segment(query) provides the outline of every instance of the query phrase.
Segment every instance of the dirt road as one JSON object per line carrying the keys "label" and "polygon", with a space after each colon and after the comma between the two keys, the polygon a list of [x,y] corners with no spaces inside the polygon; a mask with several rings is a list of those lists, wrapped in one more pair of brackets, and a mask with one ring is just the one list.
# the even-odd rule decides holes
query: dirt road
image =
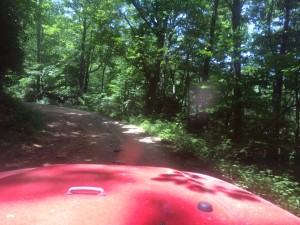
{"label": "dirt road", "polygon": [[46,126],[39,134],[24,141],[16,143],[4,143],[0,144],[0,150],[1,154],[0,163],[0,171],[4,171],[14,169],[41,166],[45,166],[53,164],[87,163],[106,164],[118,164],[168,167],[197,172],[204,172],[203,167],[197,160],[189,158],[184,158],[174,153],[174,148],[162,144],[159,138],[151,137],[145,133],[142,129],[132,125],[123,124],[95,113],[56,106],[31,104],[36,108],[43,112],[46,116],[48,121]]}

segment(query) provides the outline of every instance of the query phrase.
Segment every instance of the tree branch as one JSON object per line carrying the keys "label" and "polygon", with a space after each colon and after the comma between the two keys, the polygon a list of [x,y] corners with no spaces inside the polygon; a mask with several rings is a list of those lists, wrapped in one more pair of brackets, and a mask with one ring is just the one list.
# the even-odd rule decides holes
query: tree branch
{"label": "tree branch", "polygon": [[[144,21],[151,30],[156,36],[158,35],[156,31],[152,25],[151,26],[151,22],[148,21],[140,5],[141,4],[139,4],[134,0],[129,0],[129,1],[135,8],[138,12],[143,21]],[[152,23],[156,26],[157,24],[154,19],[155,18],[151,19]]]}
{"label": "tree branch", "polygon": [[121,15],[122,17],[123,15],[123,17],[131,29],[134,34],[135,32],[133,26],[127,17],[126,14],[122,13],[122,12],[120,9],[118,10]]}

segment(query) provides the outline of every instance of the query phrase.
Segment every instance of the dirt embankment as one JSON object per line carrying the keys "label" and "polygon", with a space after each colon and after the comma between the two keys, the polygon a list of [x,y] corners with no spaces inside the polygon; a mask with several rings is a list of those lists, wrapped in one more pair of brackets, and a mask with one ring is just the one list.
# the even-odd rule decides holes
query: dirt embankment
{"label": "dirt embankment", "polygon": [[188,158],[184,158],[174,153],[174,148],[162,144],[159,138],[151,137],[138,127],[131,125],[121,123],[95,113],[56,106],[32,104],[32,106],[43,112],[46,116],[48,121],[46,127],[37,135],[21,142],[13,143],[0,143],[0,150],[1,154],[0,161],[0,171],[23,168],[42,166],[53,164],[87,163],[106,164],[118,164],[168,167],[197,172],[206,172],[203,166],[196,160]]}

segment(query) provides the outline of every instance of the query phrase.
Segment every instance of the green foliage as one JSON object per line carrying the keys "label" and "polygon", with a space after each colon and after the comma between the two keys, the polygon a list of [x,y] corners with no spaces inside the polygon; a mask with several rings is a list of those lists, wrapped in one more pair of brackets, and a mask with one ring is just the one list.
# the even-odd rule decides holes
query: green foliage
{"label": "green foliage", "polygon": [[0,92],[3,85],[3,79],[8,72],[13,71],[20,71],[22,67],[23,59],[23,54],[22,47],[20,44],[20,38],[23,27],[22,23],[25,24],[24,18],[25,20],[24,13],[22,13],[22,6],[27,5],[31,1],[18,1],[2,0],[0,3],[0,22],[1,20],[0,28],[1,32],[0,41]]}
{"label": "green foliage", "polygon": [[162,141],[170,142],[180,151],[186,154],[189,154],[199,158],[200,159],[205,159],[209,156],[210,152],[210,148],[208,144],[205,140],[188,133],[187,132],[184,125],[179,121],[173,121],[153,120],[141,117],[136,118],[130,117],[129,122],[139,125],[146,131],[151,134],[162,138]]}
{"label": "green foliage", "polygon": [[220,160],[216,165],[218,170],[226,177],[233,181],[238,185],[282,207],[288,210],[296,215],[300,216],[300,187],[299,183],[294,181],[294,179],[288,175],[276,175],[270,170],[266,170],[260,171],[254,166],[243,166],[236,162],[228,161],[224,160]]}

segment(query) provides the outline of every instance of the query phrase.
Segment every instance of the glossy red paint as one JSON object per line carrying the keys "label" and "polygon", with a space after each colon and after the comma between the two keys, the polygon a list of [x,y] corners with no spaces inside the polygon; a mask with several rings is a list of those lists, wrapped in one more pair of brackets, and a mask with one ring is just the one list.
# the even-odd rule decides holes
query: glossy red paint
{"label": "glossy red paint", "polygon": [[[246,224],[269,225],[300,225],[300,219],[286,211],[250,193],[231,184],[209,176],[193,173],[188,173],[166,168],[106,165],[79,164],[75,165],[55,165],[46,167],[0,173],[0,224],[28,224],[51,225],[55,224],[80,225],[106,224],[127,225],[139,224],[144,225],[198,225]],[[209,203],[212,207],[212,211],[208,212],[202,211],[197,208],[199,202]],[[74,189],[72,194],[67,194],[70,187],[88,187],[101,188],[105,191],[105,195],[99,190],[87,189]]]}

